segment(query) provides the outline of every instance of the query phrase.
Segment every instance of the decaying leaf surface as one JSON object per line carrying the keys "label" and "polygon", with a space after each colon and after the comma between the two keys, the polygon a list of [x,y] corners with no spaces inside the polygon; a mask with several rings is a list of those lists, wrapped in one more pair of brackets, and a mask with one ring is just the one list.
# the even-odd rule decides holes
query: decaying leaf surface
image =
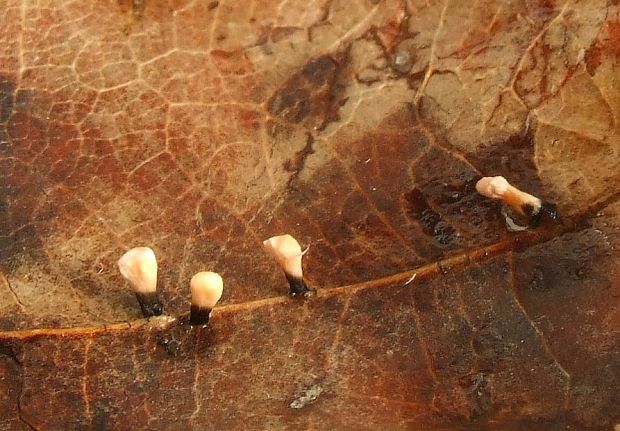
{"label": "decaying leaf surface", "polygon": [[[620,6],[603,0],[475,2],[360,1],[150,2],[37,2],[1,0],[0,95],[0,332],[0,424],[6,429],[232,429],[236,427],[324,429],[610,429],[620,421],[619,208],[620,154]],[[188,311],[188,280],[197,270],[217,270],[225,279],[224,305],[214,313],[209,329],[191,329],[172,317],[138,322],[139,308],[115,267],[125,248],[152,245],[160,262],[161,296],[170,317]],[[563,223],[524,233],[507,233],[498,205],[474,193],[477,177],[502,173],[518,186],[558,204]],[[307,278],[319,295],[306,303],[285,299],[286,281],[259,245],[262,238],[288,232],[310,247],[305,260]]]}

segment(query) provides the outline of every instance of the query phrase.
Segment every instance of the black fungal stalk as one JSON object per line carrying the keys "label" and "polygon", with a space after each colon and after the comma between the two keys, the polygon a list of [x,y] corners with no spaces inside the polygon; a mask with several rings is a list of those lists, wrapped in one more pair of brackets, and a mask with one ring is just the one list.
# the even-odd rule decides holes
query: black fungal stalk
{"label": "black fungal stalk", "polygon": [[312,291],[306,284],[303,278],[295,277],[285,273],[290,288],[289,295],[293,297],[300,296],[307,297],[311,295]]}
{"label": "black fungal stalk", "polygon": [[142,293],[136,292],[136,297],[140,305],[143,316],[149,318],[147,317],[159,316],[163,313],[164,309],[163,304],[159,300],[156,292],[152,293]]}

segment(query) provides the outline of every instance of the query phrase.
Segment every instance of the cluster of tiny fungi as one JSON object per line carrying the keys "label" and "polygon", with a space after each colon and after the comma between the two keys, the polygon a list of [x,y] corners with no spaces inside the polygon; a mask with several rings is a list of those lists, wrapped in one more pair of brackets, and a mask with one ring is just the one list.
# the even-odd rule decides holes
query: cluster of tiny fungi
{"label": "cluster of tiny fungi", "polygon": [[[157,296],[157,261],[153,250],[148,247],[136,247],[126,252],[118,261],[120,273],[128,282],[135,294],[145,317],[157,316],[163,314],[163,306]],[[530,225],[536,225],[542,216],[546,215],[553,219],[558,218],[555,205],[548,203],[513,186],[502,176],[480,178],[476,185],[476,190],[485,197],[500,200],[517,216],[525,217]],[[304,281],[302,267],[302,258],[304,254],[297,240],[288,234],[271,237],[263,242],[264,250],[272,256],[284,272],[289,284],[291,296],[309,297],[313,292]],[[214,272],[205,271],[196,273],[190,280],[191,304],[189,321],[191,325],[207,325],[212,310],[223,294],[223,281],[221,276]],[[510,229],[510,222],[507,217],[507,224]]]}

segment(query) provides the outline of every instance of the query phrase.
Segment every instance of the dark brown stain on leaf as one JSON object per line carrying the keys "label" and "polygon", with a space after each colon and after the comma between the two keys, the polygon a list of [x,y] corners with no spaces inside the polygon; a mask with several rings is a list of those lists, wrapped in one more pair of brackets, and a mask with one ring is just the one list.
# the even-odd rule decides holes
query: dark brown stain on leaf
{"label": "dark brown stain on leaf", "polygon": [[[422,157],[419,164],[425,168],[415,171],[415,181],[418,192],[414,192],[421,217],[425,209],[419,203],[424,203],[425,198],[427,206],[432,210],[425,212],[429,232],[437,227],[438,233],[445,245],[458,241],[463,244],[481,241],[485,242],[499,239],[504,235],[505,229],[501,227],[502,223],[499,207],[496,202],[482,197],[475,191],[475,183],[481,177],[476,168],[467,161],[456,157],[447,158],[447,151],[432,146]],[[421,195],[424,199],[418,199]]]}
{"label": "dark brown stain on leaf", "polygon": [[[13,81],[9,79],[5,76],[0,74],[0,124],[5,123],[9,118],[11,114],[13,107],[14,100],[16,87]],[[3,139],[3,146],[7,144],[4,141],[7,139]]]}
{"label": "dark brown stain on leaf", "polygon": [[[569,390],[569,404],[572,414],[585,428],[594,427],[601,415],[611,414],[617,421],[620,396],[617,388],[620,383],[618,374],[613,370],[619,359],[620,345],[617,338],[608,331],[609,325],[618,325],[620,317],[608,297],[618,297],[618,266],[612,263],[619,243],[618,231],[606,235],[600,229],[602,221],[595,221],[594,226],[576,234],[571,234],[555,240],[545,246],[538,246],[515,256],[515,265],[523,269],[515,276],[515,287],[518,299],[541,331],[541,336],[568,373],[573,376]],[[577,310],[572,307],[575,303],[582,304]],[[580,374],[582,369],[587,369],[588,373]]]}
{"label": "dark brown stain on leaf", "polygon": [[[10,81],[2,78],[0,92],[0,156],[3,160],[0,187],[0,261],[8,272],[12,272],[22,258],[28,256],[41,263],[42,267],[46,265],[47,258],[41,248],[41,242],[36,222],[49,220],[55,216],[54,212],[36,211],[45,208],[43,191],[46,174],[44,166],[31,165],[32,161],[46,146],[48,129],[45,123],[26,114],[14,111],[14,101],[17,96],[14,84]],[[27,99],[21,98],[19,111],[24,109],[23,105]]]}
{"label": "dark brown stain on leaf", "polygon": [[535,155],[535,145],[532,133],[532,129],[528,129],[525,133],[516,134],[503,141],[485,147],[474,154],[471,158],[473,164],[477,166],[485,166],[485,171],[482,176],[494,176],[501,175],[508,179],[510,183],[531,194],[544,198],[541,194],[543,191],[538,172],[534,159]]}
{"label": "dark brown stain on leaf", "polygon": [[267,103],[267,108],[269,112],[287,122],[295,124],[301,124],[311,131],[321,130],[330,122],[337,120],[340,107],[343,102],[342,92],[345,86],[347,57],[343,55],[335,58],[328,56],[322,56],[310,62],[302,69],[287,80],[282,86],[271,98]]}
{"label": "dark brown stain on leaf", "polygon": [[3,395],[0,399],[0,409],[3,413],[0,417],[0,428],[14,430],[31,429],[31,425],[21,417],[20,406],[20,400],[22,393],[23,378],[22,365],[19,361],[10,343],[0,343],[0,375],[2,375],[2,383],[4,388]]}
{"label": "dark brown stain on leaf", "polygon": [[426,198],[418,189],[415,189],[405,194],[404,197],[408,215],[413,219],[420,223],[424,232],[428,235],[432,237],[436,244],[442,247],[451,247],[457,240],[457,235],[454,229],[444,221],[442,220],[441,216],[430,207]]}

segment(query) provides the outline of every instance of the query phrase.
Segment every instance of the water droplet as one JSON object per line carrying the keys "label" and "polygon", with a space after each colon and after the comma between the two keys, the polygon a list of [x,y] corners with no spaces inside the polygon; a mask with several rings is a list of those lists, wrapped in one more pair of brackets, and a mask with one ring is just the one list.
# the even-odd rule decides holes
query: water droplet
{"label": "water droplet", "polygon": [[415,50],[413,44],[413,40],[407,39],[399,43],[391,57],[390,62],[391,66],[396,72],[403,73],[408,73],[411,69],[413,65],[415,60],[414,55]]}

